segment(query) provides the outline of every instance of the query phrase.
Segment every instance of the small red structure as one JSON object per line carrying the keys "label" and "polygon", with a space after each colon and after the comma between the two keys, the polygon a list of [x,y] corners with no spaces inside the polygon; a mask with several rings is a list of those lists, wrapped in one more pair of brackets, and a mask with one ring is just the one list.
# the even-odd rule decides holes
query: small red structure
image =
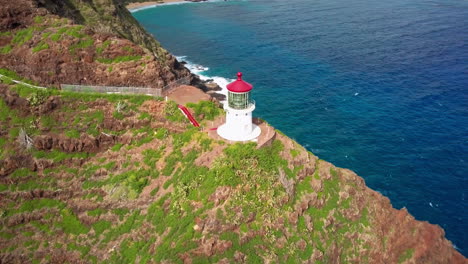
{"label": "small red structure", "polygon": [[201,126],[199,124],[190,112],[186,107],[182,105],[178,105],[178,107],[186,117],[187,118],[188,118],[190,122],[191,122],[193,126],[197,127]]}

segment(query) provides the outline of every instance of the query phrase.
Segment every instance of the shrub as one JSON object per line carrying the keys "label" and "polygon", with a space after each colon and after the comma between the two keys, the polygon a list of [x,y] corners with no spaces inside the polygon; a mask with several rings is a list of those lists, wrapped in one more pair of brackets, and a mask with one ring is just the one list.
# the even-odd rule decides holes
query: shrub
{"label": "shrub", "polygon": [[43,104],[48,98],[51,94],[50,90],[35,89],[33,93],[29,95],[29,96],[27,99],[29,102],[31,106],[37,106]]}
{"label": "shrub", "polygon": [[193,109],[194,109],[196,115],[203,115],[205,119],[210,120],[214,120],[215,117],[222,113],[222,109],[215,103],[211,101],[202,101],[196,104],[194,103],[188,103],[187,106]]}

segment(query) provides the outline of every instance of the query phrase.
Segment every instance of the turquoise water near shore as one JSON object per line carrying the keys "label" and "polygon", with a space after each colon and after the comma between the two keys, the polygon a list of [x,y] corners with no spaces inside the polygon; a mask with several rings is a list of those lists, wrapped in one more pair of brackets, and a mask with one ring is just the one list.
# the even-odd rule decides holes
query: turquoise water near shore
{"label": "turquoise water near shore", "polygon": [[418,219],[441,225],[445,230],[448,237],[464,255],[468,255],[467,238],[468,222],[467,205],[468,179],[468,2],[452,0],[378,1],[374,0],[326,1],[293,0],[218,1],[209,3],[172,5],[140,10],[132,15],[172,53],[186,60],[209,68],[199,73],[225,82],[239,71],[244,72],[244,79],[254,85],[253,95],[258,105],[254,115],[261,117],[296,140],[322,159],[353,170],[365,179],[368,186],[390,198],[395,208],[405,207]]}

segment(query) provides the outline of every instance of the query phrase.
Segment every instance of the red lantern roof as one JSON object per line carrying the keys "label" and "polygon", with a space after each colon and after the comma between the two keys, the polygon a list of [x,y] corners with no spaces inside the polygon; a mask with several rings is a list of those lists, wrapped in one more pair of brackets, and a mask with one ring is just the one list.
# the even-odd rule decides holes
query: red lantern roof
{"label": "red lantern roof", "polygon": [[241,93],[249,92],[253,87],[252,85],[242,80],[242,73],[240,72],[238,72],[237,76],[238,76],[237,80],[227,85],[227,88],[230,92]]}

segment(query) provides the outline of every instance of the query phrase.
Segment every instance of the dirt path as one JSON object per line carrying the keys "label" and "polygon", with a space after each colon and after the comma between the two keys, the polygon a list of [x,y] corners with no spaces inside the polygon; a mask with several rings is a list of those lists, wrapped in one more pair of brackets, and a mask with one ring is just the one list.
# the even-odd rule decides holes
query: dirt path
{"label": "dirt path", "polygon": [[201,90],[193,86],[186,85],[182,85],[173,89],[167,96],[170,99],[178,103],[184,105],[191,102],[193,103],[197,103],[204,100],[208,101],[212,98],[207,94],[205,93]]}

